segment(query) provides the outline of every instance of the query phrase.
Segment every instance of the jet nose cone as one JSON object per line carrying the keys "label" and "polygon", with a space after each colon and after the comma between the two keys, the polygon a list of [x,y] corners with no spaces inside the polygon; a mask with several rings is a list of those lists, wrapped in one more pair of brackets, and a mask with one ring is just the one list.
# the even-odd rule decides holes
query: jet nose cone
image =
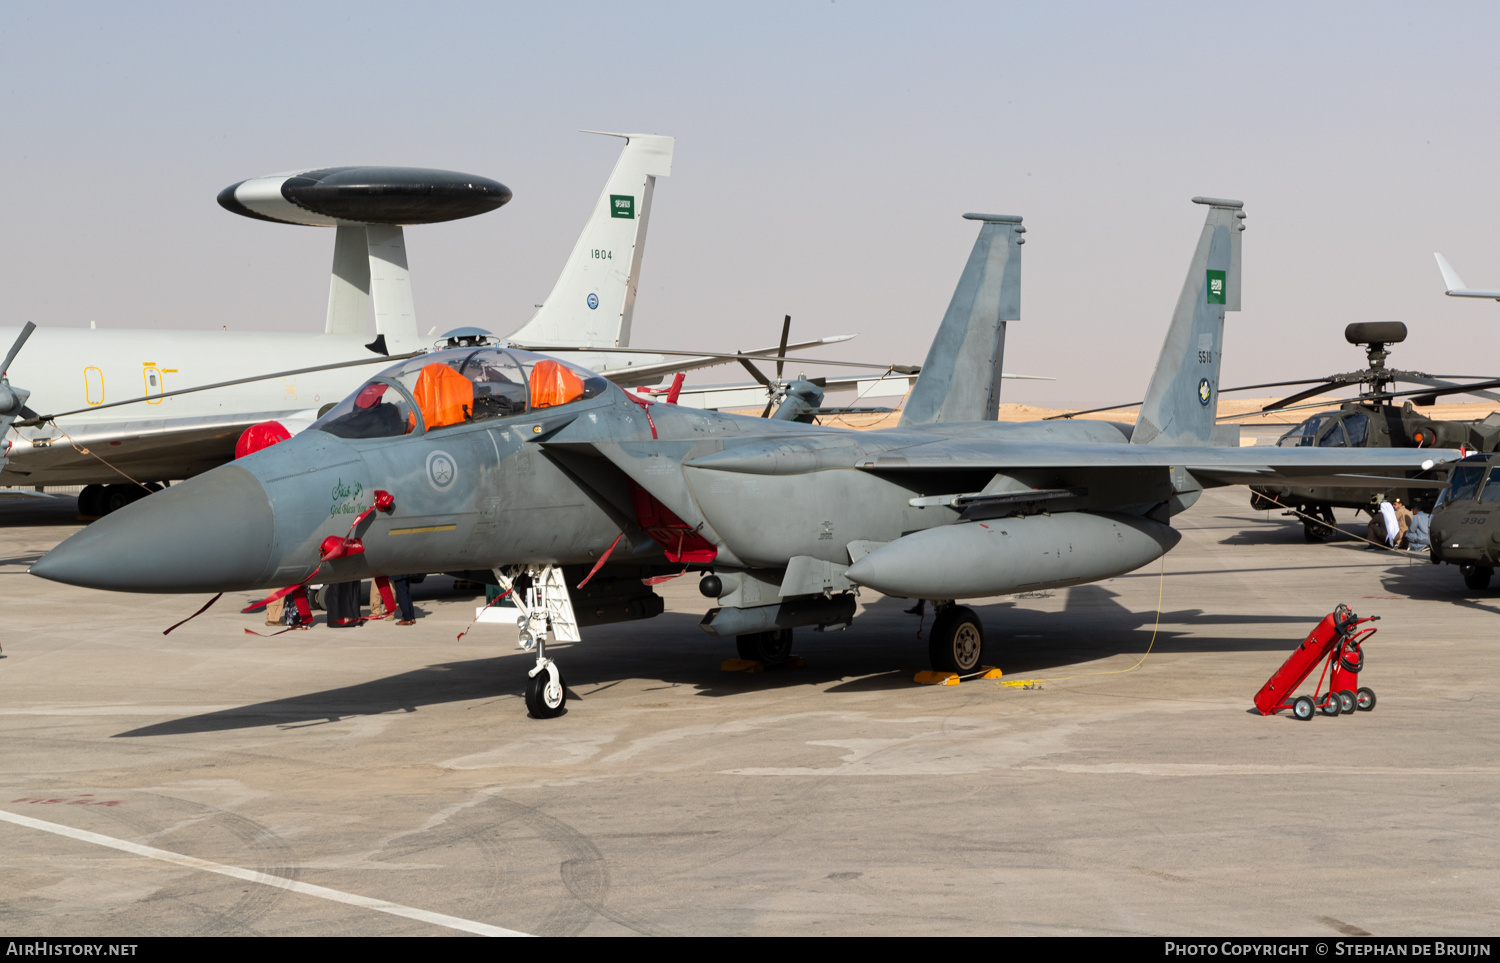
{"label": "jet nose cone", "polygon": [[31,574],[67,584],[117,591],[175,593],[234,590],[253,587],[264,572],[272,550],[275,520],[266,491],[253,473],[231,464],[159,492],[103,518],[61,543],[30,568]]}

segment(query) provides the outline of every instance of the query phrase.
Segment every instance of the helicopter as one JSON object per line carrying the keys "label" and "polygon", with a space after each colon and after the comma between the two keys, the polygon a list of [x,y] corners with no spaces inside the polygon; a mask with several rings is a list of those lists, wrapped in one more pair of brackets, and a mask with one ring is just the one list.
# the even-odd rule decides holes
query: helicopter
{"label": "helicopter", "polygon": [[[1500,451],[1500,411],[1477,423],[1432,419],[1415,409],[1433,404],[1439,395],[1465,392],[1500,402],[1500,395],[1482,389],[1500,384],[1496,379],[1457,375],[1439,375],[1387,368],[1388,346],[1404,341],[1409,331],[1403,322],[1363,322],[1346,325],[1345,341],[1366,347],[1367,368],[1322,379],[1258,384],[1223,390],[1227,392],[1302,385],[1313,385],[1263,407],[1262,411],[1295,410],[1297,403],[1340,387],[1360,385],[1359,398],[1341,404],[1336,411],[1318,411],[1277,439],[1277,447],[1369,448],[1434,447],[1484,452]],[[1369,490],[1331,486],[1251,487],[1250,506],[1259,511],[1283,506],[1301,517],[1307,542],[1324,542],[1334,534],[1334,507],[1370,511]],[[1400,499],[1415,511],[1432,511],[1440,490],[1429,480],[1425,485],[1390,489],[1385,496]],[[1427,386],[1409,391],[1391,391],[1391,386],[1399,381]],[[1454,384],[1453,378],[1470,380],[1471,384]],[[1300,407],[1326,407],[1321,402]]]}
{"label": "helicopter", "polygon": [[[1465,393],[1500,402],[1500,394],[1485,389],[1500,388],[1500,379],[1474,375],[1439,375],[1387,368],[1388,346],[1405,341],[1409,330],[1403,322],[1358,322],[1345,326],[1346,342],[1366,348],[1367,368],[1316,379],[1274,382],[1220,389],[1220,394],[1262,389],[1311,385],[1261,408],[1262,412],[1323,408],[1278,438],[1277,447],[1364,448],[1443,448],[1487,452],[1500,450],[1500,411],[1475,424],[1432,419],[1415,410],[1414,406],[1429,406],[1441,395]],[[1369,511],[1374,507],[1367,488],[1308,485],[1300,486],[1250,486],[1250,504],[1255,511],[1282,507],[1301,518],[1307,542],[1326,542],[1335,533],[1335,506]],[[1399,498],[1414,511],[1431,511],[1445,480],[1412,476],[1403,487],[1389,487],[1385,497]],[[1361,389],[1359,397],[1329,412],[1327,402],[1298,403],[1335,389],[1358,385]],[[1047,419],[1069,419],[1082,415],[1135,407],[1138,402],[1064,413]],[[1399,382],[1426,386],[1415,390],[1391,391],[1391,386]],[[1450,379],[1469,381],[1461,385]]]}
{"label": "helicopter", "polygon": [[1453,466],[1448,485],[1437,498],[1430,526],[1430,559],[1433,564],[1458,564],[1466,586],[1476,591],[1488,588],[1496,566],[1500,563],[1500,530],[1489,524],[1495,508],[1500,506],[1500,474],[1492,467],[1500,464],[1500,456],[1493,454],[1472,454]]}

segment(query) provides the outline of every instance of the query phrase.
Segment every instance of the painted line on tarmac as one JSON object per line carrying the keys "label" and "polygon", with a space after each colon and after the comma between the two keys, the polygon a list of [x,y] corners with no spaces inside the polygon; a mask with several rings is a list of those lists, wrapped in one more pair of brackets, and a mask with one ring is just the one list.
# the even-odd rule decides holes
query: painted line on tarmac
{"label": "painted line on tarmac", "polygon": [[512,937],[523,937],[531,934],[415,908],[210,861],[0,810],[1,821],[107,847],[131,854],[294,892],[478,935]]}

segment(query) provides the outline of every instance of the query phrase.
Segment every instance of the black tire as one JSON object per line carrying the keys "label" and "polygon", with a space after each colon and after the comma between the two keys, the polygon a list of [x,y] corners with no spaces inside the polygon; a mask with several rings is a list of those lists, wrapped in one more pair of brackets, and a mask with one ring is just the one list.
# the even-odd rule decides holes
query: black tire
{"label": "black tire", "polygon": [[104,486],[96,484],[84,487],[80,492],[78,498],[78,506],[79,514],[88,517],[99,517],[106,513],[104,503]]}
{"label": "black tire", "polygon": [[1356,708],[1356,694],[1347,690],[1341,690],[1337,695],[1337,701],[1343,714],[1352,714]]}
{"label": "black tire", "polygon": [[966,607],[951,605],[939,612],[929,634],[929,655],[932,668],[936,671],[966,674],[976,671],[984,664],[984,639],[982,623],[977,615]]}
{"label": "black tire", "polygon": [[1376,704],[1376,697],[1374,691],[1367,687],[1361,687],[1355,692],[1356,709],[1360,711],[1372,711]]}
{"label": "black tire", "polygon": [[1336,693],[1330,692],[1323,697],[1321,702],[1316,704],[1319,711],[1326,715],[1333,716],[1338,716],[1342,710]]}
{"label": "black tire", "polygon": [[[1303,518],[1304,532],[1305,541],[1312,543],[1325,543],[1335,534],[1333,528],[1324,522],[1315,521],[1310,518]],[[1305,513],[1312,516],[1315,512],[1322,513],[1315,509]]]}
{"label": "black tire", "polygon": [[774,665],[784,663],[790,658],[793,639],[793,629],[785,628],[766,632],[736,636],[736,647],[741,658],[748,661],[756,661],[766,665]]}
{"label": "black tire", "polygon": [[1315,709],[1313,701],[1310,697],[1303,696],[1297,698],[1292,705],[1292,710],[1296,718],[1300,720],[1307,720],[1311,719],[1314,713]]}
{"label": "black tire", "polygon": [[1472,590],[1483,590],[1488,588],[1493,574],[1493,568],[1468,563],[1460,565],[1460,570],[1467,587]]}
{"label": "black tire", "polygon": [[118,485],[109,485],[104,488],[101,501],[105,514],[113,513],[129,504],[135,500],[132,496],[132,486]]}
{"label": "black tire", "polygon": [[566,702],[566,689],[559,671],[556,686],[552,682],[551,673],[545,669],[527,680],[525,699],[529,714],[534,718],[543,719],[557,717],[563,713]]}

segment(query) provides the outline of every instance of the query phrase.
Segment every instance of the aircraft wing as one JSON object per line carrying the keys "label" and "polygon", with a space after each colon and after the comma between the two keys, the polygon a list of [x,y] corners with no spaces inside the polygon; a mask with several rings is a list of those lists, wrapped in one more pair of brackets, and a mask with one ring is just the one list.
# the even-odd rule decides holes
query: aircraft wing
{"label": "aircraft wing", "polygon": [[[1394,478],[1443,466],[1462,458],[1462,452],[1444,449],[1329,449],[1257,447],[1229,448],[1015,442],[956,438],[894,450],[862,459],[856,467],[873,472],[964,471],[999,471],[1033,469],[1185,469],[1206,486],[1279,483],[1326,484],[1379,488]],[[1433,479],[1429,487],[1442,487],[1444,482]]]}
{"label": "aircraft wing", "polygon": [[287,412],[262,412],[184,419],[137,420],[56,427],[50,423],[17,434],[0,482],[16,485],[61,485],[94,483],[104,476],[112,483],[127,483],[131,477],[186,478],[233,460],[237,439],[248,426],[274,419],[286,420]]}

